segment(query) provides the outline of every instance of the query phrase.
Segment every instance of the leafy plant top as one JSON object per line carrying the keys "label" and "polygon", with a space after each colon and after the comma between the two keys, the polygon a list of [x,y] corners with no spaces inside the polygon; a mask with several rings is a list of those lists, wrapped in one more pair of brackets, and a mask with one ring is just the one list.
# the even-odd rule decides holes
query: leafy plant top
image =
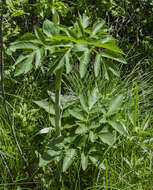
{"label": "leafy plant top", "polygon": [[116,40],[112,36],[108,34],[105,24],[104,20],[98,20],[91,27],[90,19],[84,14],[83,16],[79,15],[77,21],[70,27],[55,24],[49,20],[45,20],[43,24],[42,28],[35,27],[34,34],[28,33],[24,35],[18,40],[10,45],[10,47],[7,52],[10,53],[20,49],[25,50],[18,58],[15,63],[16,67],[15,74],[17,76],[21,74],[26,74],[33,68],[43,67],[43,59],[48,56],[50,57],[49,62],[48,69],[49,67],[49,73],[54,73],[58,70],[65,67],[66,73],[70,73],[73,67],[77,63],[79,63],[79,72],[82,79],[87,71],[88,67],[91,62],[94,62],[94,72],[96,77],[99,75],[101,66],[102,64],[105,75],[105,79],[109,79],[109,73],[112,73],[118,76],[117,68],[112,62],[107,60],[114,60],[122,63],[126,63],[125,59],[121,56],[124,54],[116,45]]}

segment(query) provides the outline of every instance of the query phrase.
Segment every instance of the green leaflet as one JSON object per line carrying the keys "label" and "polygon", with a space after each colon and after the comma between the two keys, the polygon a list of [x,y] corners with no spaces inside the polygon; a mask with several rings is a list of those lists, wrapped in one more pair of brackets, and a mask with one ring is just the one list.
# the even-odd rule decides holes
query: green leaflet
{"label": "green leaflet", "polygon": [[70,166],[72,163],[74,159],[76,154],[76,150],[74,149],[67,149],[66,152],[63,162],[63,172],[67,172],[66,171]]}
{"label": "green leaflet", "polygon": [[96,154],[92,156],[89,156],[89,158],[94,165],[100,169],[106,169],[105,166],[101,161],[101,156],[100,155],[96,155]]}
{"label": "green leaflet", "polygon": [[102,34],[101,39],[97,40],[95,43],[103,44],[111,42],[114,42],[116,40],[110,35],[103,35]]}
{"label": "green leaflet", "polygon": [[45,134],[49,133],[52,129],[51,127],[46,127],[48,128],[44,128],[40,130],[37,134]]}
{"label": "green leaflet", "polygon": [[69,113],[75,118],[81,121],[85,121],[86,119],[83,114],[83,112],[82,112],[78,109],[72,109],[74,110],[69,110]]}
{"label": "green leaflet", "polygon": [[48,151],[43,153],[43,155],[39,155],[40,159],[39,160],[39,167],[43,167],[50,163],[51,161],[55,160],[59,161],[60,160],[60,156],[61,152],[56,150],[57,151],[53,150],[48,150]]}
{"label": "green leaflet", "polygon": [[94,24],[91,32],[91,37],[95,36],[100,29],[104,26],[105,22],[104,20],[100,21],[99,21]]}
{"label": "green leaflet", "polygon": [[80,21],[84,29],[88,27],[90,23],[90,21],[89,17],[85,14],[83,14],[82,18],[80,15]]}
{"label": "green leaflet", "polygon": [[54,115],[55,114],[54,105],[45,100],[42,100],[38,101],[34,101],[34,103],[38,105],[40,107],[44,109],[46,110],[44,111],[48,111],[47,112]]}
{"label": "green leaflet", "polygon": [[21,54],[17,59],[15,62],[15,66],[16,65],[24,60],[30,56],[28,55],[25,56]]}
{"label": "green leaflet", "polygon": [[37,39],[36,38],[36,36],[35,35],[30,33],[28,33],[24,34],[24,35],[20,37],[19,41],[33,40]]}
{"label": "green leaflet", "polygon": [[88,165],[88,155],[84,155],[86,154],[83,152],[81,154],[81,161],[82,169],[85,170],[86,170],[86,169]]}
{"label": "green leaflet", "polygon": [[105,60],[102,60],[103,66],[103,70],[104,76],[106,80],[109,80],[109,76],[107,68],[107,64],[103,61]]}
{"label": "green leaflet", "polygon": [[96,141],[97,137],[98,136],[94,134],[93,131],[90,131],[89,134],[89,140],[93,143]]}
{"label": "green leaflet", "polygon": [[68,36],[69,36],[77,40],[78,39],[77,32],[72,29],[74,28],[69,28],[68,31]]}
{"label": "green leaflet", "polygon": [[43,32],[49,37],[51,37],[57,35],[59,32],[58,26],[52,22],[48,20],[45,20],[43,24]]}
{"label": "green leaflet", "polygon": [[94,65],[94,69],[95,77],[98,77],[100,70],[101,54],[96,54],[95,62]]}
{"label": "green leaflet", "polygon": [[65,55],[66,71],[66,73],[69,74],[70,73],[72,69],[72,65],[70,63],[71,55],[70,50],[68,51],[67,52]]}
{"label": "green leaflet", "polygon": [[110,41],[112,42],[102,43],[94,43],[93,45],[96,47],[101,47],[112,51],[120,54],[124,54],[123,51],[122,51],[115,45],[114,41]]}
{"label": "green leaflet", "polygon": [[86,43],[78,43],[74,45],[72,51],[75,52],[84,52],[90,50],[88,48],[88,44]]}
{"label": "green leaflet", "polygon": [[46,40],[44,35],[40,28],[39,28],[35,26],[34,31],[37,38],[43,43],[45,43]]}
{"label": "green leaflet", "polygon": [[81,20],[81,16],[80,14],[77,22],[80,30],[83,36],[85,37],[84,27],[83,26]]}
{"label": "green leaflet", "polygon": [[99,135],[99,137],[101,140],[103,142],[111,146],[115,143],[115,137],[110,133],[103,133]]}
{"label": "green leaflet", "polygon": [[85,51],[81,58],[80,59],[80,68],[79,69],[81,78],[83,78],[85,75],[87,71],[87,67],[90,60],[90,51]]}
{"label": "green leaflet", "polygon": [[80,134],[81,135],[87,132],[88,131],[88,127],[84,124],[80,124],[80,126],[75,130],[75,134]]}
{"label": "green leaflet", "polygon": [[15,76],[17,76],[21,74],[25,74],[31,70],[33,66],[32,63],[34,58],[34,54],[33,53],[28,56],[26,56],[26,59],[23,59],[23,56],[22,58],[20,57],[21,58],[19,61],[19,58],[17,63],[16,61],[17,67],[16,65]]}
{"label": "green leaflet", "polygon": [[92,90],[90,91],[92,92],[88,92],[88,102],[89,110],[91,110],[95,103],[98,101],[99,97],[99,92],[97,87],[96,87]]}
{"label": "green leaflet", "polygon": [[83,134],[83,135],[84,136],[80,135],[75,139],[74,143],[77,147],[78,148],[80,149],[85,148],[88,137],[88,135],[87,134]]}
{"label": "green leaflet", "polygon": [[63,55],[61,59],[59,62],[56,66],[53,72],[55,72],[63,68],[65,60],[65,57]]}
{"label": "green leaflet", "polygon": [[122,135],[126,133],[126,131],[124,127],[120,122],[111,120],[108,120],[108,124],[109,124],[117,131]]}
{"label": "green leaflet", "polygon": [[111,115],[119,111],[121,108],[123,101],[123,95],[122,94],[118,95],[118,96],[113,98],[110,103],[109,109],[107,113],[107,115]]}
{"label": "green leaflet", "polygon": [[21,49],[28,50],[26,49],[33,50],[37,49],[37,46],[32,43],[25,41],[19,41],[17,42],[11,43],[10,48],[9,46],[10,51],[11,51],[15,52],[17,49]]}
{"label": "green leaflet", "polygon": [[52,15],[53,13],[52,19],[55,24],[59,24],[60,22],[60,18],[58,12],[54,9],[52,9]]}
{"label": "green leaflet", "polygon": [[106,62],[108,70],[112,72],[115,76],[119,77],[120,75],[120,74],[117,67],[116,68],[115,64],[105,60],[102,60]]}
{"label": "green leaflet", "polygon": [[39,48],[35,53],[35,65],[37,69],[38,67],[39,65],[40,67],[41,61],[41,53]]}
{"label": "green leaflet", "polygon": [[103,51],[102,49],[101,56],[104,57],[120,62],[126,64],[126,61],[121,55],[107,49],[104,49]]}
{"label": "green leaflet", "polygon": [[80,92],[79,97],[81,105],[84,111],[85,110],[87,113],[88,111],[88,109],[87,98],[88,97],[84,96],[83,92]]}

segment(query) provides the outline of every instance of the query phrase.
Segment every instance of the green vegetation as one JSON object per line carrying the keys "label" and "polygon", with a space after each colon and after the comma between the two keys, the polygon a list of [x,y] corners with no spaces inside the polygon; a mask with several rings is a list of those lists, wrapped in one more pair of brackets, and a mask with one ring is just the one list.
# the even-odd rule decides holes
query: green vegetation
{"label": "green vegetation", "polygon": [[126,0],[122,2],[115,0],[93,1],[81,0],[71,1],[65,0],[61,1],[55,0],[5,0],[0,0],[0,11],[0,50],[1,72],[1,82],[0,137],[0,189],[9,190],[22,190],[26,189],[49,190],[138,190],[152,190],[153,186],[153,131],[152,127],[153,121],[153,58],[152,33],[153,17],[151,13],[153,9],[153,0],[140,1],[132,1]]}

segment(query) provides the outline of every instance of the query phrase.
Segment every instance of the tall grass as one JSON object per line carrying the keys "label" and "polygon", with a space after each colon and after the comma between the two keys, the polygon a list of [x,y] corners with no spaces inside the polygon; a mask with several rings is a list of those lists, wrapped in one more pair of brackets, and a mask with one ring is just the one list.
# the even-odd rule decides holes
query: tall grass
{"label": "tall grass", "polygon": [[[106,169],[102,169],[100,170],[91,165],[86,171],[82,171],[78,158],[72,166],[67,172],[62,174],[62,179],[60,184],[56,172],[56,165],[52,164],[46,166],[42,168],[38,168],[38,163],[37,150],[43,153],[43,144],[49,140],[49,135],[36,135],[41,129],[50,126],[49,116],[42,110],[38,110],[38,107],[32,101],[48,97],[39,83],[32,82],[31,86],[29,86],[29,81],[20,84],[14,93],[16,95],[10,95],[8,90],[7,92],[9,96],[9,109],[11,116],[17,135],[20,144],[30,165],[32,180],[28,175],[16,147],[5,115],[1,106],[0,117],[0,189],[16,190],[17,189],[39,189],[46,190],[50,189],[55,190],[132,190],[152,190],[153,184],[152,175],[153,177],[153,131],[152,127],[153,121],[153,108],[152,104],[153,100],[153,70],[143,72],[143,67],[140,62],[128,76],[124,76],[119,79],[115,79],[111,82],[99,78],[96,82],[93,76],[89,75],[84,82],[80,80],[76,72],[64,77],[62,93],[75,96],[77,100],[80,89],[86,91],[91,88],[96,84],[97,85],[104,100],[112,97],[118,94],[124,94],[124,104],[122,108],[123,121],[129,133],[125,136],[119,136],[115,145],[111,147],[106,146],[102,147],[104,161]],[[12,182],[11,175],[13,179],[13,184]]]}

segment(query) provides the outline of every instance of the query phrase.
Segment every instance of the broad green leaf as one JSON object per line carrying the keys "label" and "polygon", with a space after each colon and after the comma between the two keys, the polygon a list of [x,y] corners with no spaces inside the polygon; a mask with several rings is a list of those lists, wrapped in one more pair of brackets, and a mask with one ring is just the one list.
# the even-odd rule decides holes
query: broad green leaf
{"label": "broad green leaf", "polygon": [[115,137],[110,133],[103,133],[99,135],[99,137],[101,140],[103,142],[111,146],[115,143]]}
{"label": "broad green leaf", "polygon": [[106,169],[105,166],[101,161],[101,159],[102,159],[100,155],[92,155],[94,156],[89,156],[89,158],[93,164],[97,167],[101,169],[105,169],[104,170]]}
{"label": "broad green leaf", "polygon": [[76,31],[73,30],[73,28],[69,28],[68,30],[69,36],[70,36],[75,39],[79,39],[78,38]]}
{"label": "broad green leaf", "polygon": [[78,148],[80,149],[85,148],[88,137],[88,135],[86,134],[82,134],[84,135],[79,135],[74,142],[74,143],[77,147]]}
{"label": "broad green leaf", "polygon": [[52,129],[51,127],[47,127],[49,128],[44,128],[40,130],[37,134],[45,134],[49,133]]}
{"label": "broad green leaf", "polygon": [[[61,100],[62,108],[65,109],[69,107],[74,104],[75,104],[76,100],[75,98],[69,95],[61,95]],[[68,111],[67,109],[66,111]]]}
{"label": "broad green leaf", "polygon": [[32,63],[34,58],[34,54],[30,54],[27,59],[25,59],[21,62],[17,64],[15,72],[15,76],[17,76],[21,74],[25,74],[31,70],[33,66]]}
{"label": "broad green leaf", "polygon": [[95,59],[94,68],[95,77],[98,77],[100,70],[100,69],[101,55],[99,54],[97,54]]}
{"label": "broad green leaf", "polygon": [[65,55],[66,71],[66,73],[69,74],[70,73],[72,69],[72,64],[71,66],[70,61],[71,55],[69,50]]}
{"label": "broad green leaf", "polygon": [[85,75],[87,71],[87,67],[90,60],[90,51],[86,51],[86,53],[85,51],[80,60],[80,68],[79,69],[81,78],[83,78]]}
{"label": "broad green leaf", "polygon": [[55,150],[53,149],[48,150],[47,153],[49,155],[52,157],[54,157],[59,156],[61,152],[60,149],[56,148]]}
{"label": "broad green leaf", "polygon": [[[67,42],[73,41],[71,42],[75,41],[74,42],[78,40],[75,40],[72,38],[68,36],[60,35],[61,36],[57,35],[59,36],[53,36],[48,38],[47,41],[50,42],[59,43],[59,42],[64,41],[69,41]],[[53,40],[54,40],[54,41],[53,42]],[[63,45],[64,45],[64,44],[63,43]],[[58,42],[57,42],[57,41],[58,41]]]}
{"label": "broad green leaf", "polygon": [[84,28],[81,21],[81,17],[80,14],[77,22],[77,23],[81,32],[84,37],[85,35]]}
{"label": "broad green leaf", "polygon": [[92,143],[94,143],[96,141],[97,137],[93,132],[94,131],[90,131],[89,134],[89,138]]}
{"label": "broad green leaf", "polygon": [[80,92],[79,97],[82,108],[87,112],[88,112],[88,110],[87,97],[82,93],[84,92]]}
{"label": "broad green leaf", "polygon": [[39,48],[37,51],[36,49],[35,56],[35,65],[37,69],[41,64],[41,53]]}
{"label": "broad green leaf", "polygon": [[81,154],[81,161],[82,169],[85,170],[86,170],[86,169],[88,165],[88,155],[85,155],[83,151]]}
{"label": "broad green leaf", "polygon": [[23,62],[21,63],[19,63],[16,67],[15,72],[15,76],[17,76],[21,74],[25,74],[32,69],[32,64],[31,63]]}
{"label": "broad green leaf", "polygon": [[99,43],[96,43],[92,44],[96,47],[101,47],[112,51],[120,54],[124,54],[122,50],[120,50],[115,44],[113,40],[112,42],[108,42],[103,44],[104,43],[97,42]]}
{"label": "broad green leaf", "polygon": [[75,134],[81,134],[81,135],[87,132],[88,131],[88,127],[84,124],[80,124],[80,126],[76,129]]}
{"label": "broad green leaf", "polygon": [[[89,127],[90,129],[94,129],[94,130],[100,126],[102,124],[98,123],[100,122],[95,121],[91,122],[91,123]],[[90,111],[90,113],[91,113],[91,112]],[[95,114],[95,113],[94,112],[94,114]]]}
{"label": "broad green leaf", "polygon": [[43,167],[50,163],[53,159],[51,156],[46,153],[45,153],[41,156],[40,154],[39,159],[39,167]]}
{"label": "broad green leaf", "polygon": [[88,48],[88,44],[84,43],[78,43],[74,45],[72,50],[75,52],[82,52],[90,50]]}
{"label": "broad green leaf", "polygon": [[125,59],[119,54],[114,52],[107,49],[104,49],[103,51],[102,49],[101,56],[104,57],[120,62],[126,64],[127,63]]}
{"label": "broad green leaf", "polygon": [[51,149],[55,149],[56,151],[56,149],[61,150],[64,146],[64,139],[66,139],[62,136],[57,136],[59,137],[52,137],[54,138],[50,139],[48,145],[47,143],[47,148]]}
{"label": "broad green leaf", "polygon": [[10,50],[14,52],[18,49],[23,49],[28,50],[26,49],[33,50],[34,50],[38,48],[37,46],[32,43],[31,43],[24,41],[19,41],[21,42],[16,42],[12,43],[10,47],[9,48]]}
{"label": "broad green leaf", "polygon": [[128,117],[132,125],[134,126],[134,111],[128,113]]}
{"label": "broad green leaf", "polygon": [[109,124],[117,131],[122,135],[126,133],[126,131],[124,127],[120,122],[111,120],[108,120],[108,124]]}
{"label": "broad green leaf", "polygon": [[26,40],[24,41],[29,40],[35,40],[36,38],[37,37],[33,34],[31,33],[27,33],[25,34],[19,38],[19,42],[20,41]]}
{"label": "broad green leaf", "polygon": [[77,109],[72,109],[74,110],[69,110],[69,113],[75,118],[81,121],[85,121],[86,119],[84,115],[83,116],[83,112],[81,112],[81,111]]}
{"label": "broad green leaf", "polygon": [[[59,69],[57,67],[58,67],[58,65],[59,65],[59,68],[61,67],[62,70],[62,67],[60,66],[62,65],[65,64],[62,61],[64,61],[63,59],[62,61],[60,60],[60,57],[59,58],[56,58],[56,60],[54,62],[51,62],[51,65],[48,72],[48,76],[56,72],[55,71],[58,71]],[[59,65],[60,64],[60,61],[61,61],[61,65]],[[63,57],[62,57],[63,58]],[[56,69],[57,68],[57,69]]]}
{"label": "broad green leaf", "polygon": [[57,35],[59,32],[58,26],[52,22],[48,20],[45,20],[43,24],[43,32],[49,37],[51,37]]}
{"label": "broad green leaf", "polygon": [[110,42],[112,42],[116,40],[110,35],[104,35],[102,36],[101,36],[99,40],[96,41],[96,43],[103,44]]}
{"label": "broad green leaf", "polygon": [[113,114],[119,111],[121,108],[123,101],[123,95],[122,94],[118,95],[118,96],[113,98],[110,102],[110,105],[107,113],[108,115]]}
{"label": "broad green leaf", "polygon": [[96,35],[99,30],[104,26],[105,22],[104,20],[100,21],[99,21],[94,24],[91,32],[91,37]]}
{"label": "broad green leaf", "polygon": [[90,21],[89,17],[85,14],[82,14],[84,15],[80,18],[82,26],[84,27],[82,28],[87,28],[89,25]]}
{"label": "broad green leaf", "polygon": [[54,105],[45,100],[42,100],[38,101],[34,101],[34,103],[38,105],[40,107],[44,109],[46,110],[44,111],[48,111],[47,112],[54,115],[55,114]]}
{"label": "broad green leaf", "polygon": [[[99,121],[100,124],[106,124],[107,122],[106,118],[107,117],[103,116],[102,117]],[[105,115],[106,113],[107,112],[102,113]]]}
{"label": "broad green leaf", "polygon": [[55,127],[56,126],[55,123],[55,117],[49,117],[49,118],[51,125]]}
{"label": "broad green leaf", "polygon": [[98,144],[99,147],[98,147],[95,145],[91,146],[91,147],[88,152],[88,154],[98,152],[100,147]]}
{"label": "broad green leaf", "polygon": [[65,60],[65,57],[63,55],[61,59],[59,62],[56,66],[53,72],[55,72],[63,68]]}
{"label": "broad green leaf", "polygon": [[99,92],[97,87],[95,87],[92,91],[88,93],[88,102],[89,110],[91,110],[95,103],[98,101],[99,97]]}
{"label": "broad green leaf", "polygon": [[[69,143],[69,144],[73,144],[74,140],[76,139],[77,136],[74,136],[74,135],[73,136],[69,136],[64,138],[64,143]],[[67,126],[68,127],[68,126]],[[64,128],[65,128],[65,127]],[[67,129],[68,129],[68,128]],[[69,129],[70,129],[70,128]]]}
{"label": "broad green leaf", "polygon": [[63,172],[67,172],[66,171],[71,165],[74,159],[76,154],[76,150],[74,149],[69,149],[65,151],[67,152],[66,153],[63,161]]}
{"label": "broad green leaf", "polygon": [[45,43],[45,37],[43,33],[40,28],[39,28],[35,26],[34,29],[35,34],[38,39],[43,43]]}
{"label": "broad green leaf", "polygon": [[100,132],[103,133],[109,133],[109,130],[110,126],[105,124],[105,125]]}
{"label": "broad green leaf", "polygon": [[120,74],[117,67],[116,67],[114,63],[109,62],[105,60],[106,65],[107,63],[108,70],[110,70],[115,76],[119,77],[120,75]]}
{"label": "broad green leaf", "polygon": [[108,80],[109,80],[109,76],[107,68],[107,66],[104,60],[102,60],[103,66],[103,70],[105,79]]}
{"label": "broad green leaf", "polygon": [[60,22],[60,18],[58,12],[54,9],[55,10],[51,12],[53,12],[53,16],[52,19],[55,24],[59,24]]}
{"label": "broad green leaf", "polygon": [[15,62],[15,66],[16,65],[24,60],[29,57],[29,55],[23,56],[25,55],[20,55]]}
{"label": "broad green leaf", "polygon": [[55,160],[59,160],[60,158],[59,159],[60,155],[61,152],[56,150],[57,151],[53,150],[49,150],[46,152],[42,154],[44,155],[39,155],[40,159],[39,160],[39,167],[43,167],[50,163],[51,161]]}

